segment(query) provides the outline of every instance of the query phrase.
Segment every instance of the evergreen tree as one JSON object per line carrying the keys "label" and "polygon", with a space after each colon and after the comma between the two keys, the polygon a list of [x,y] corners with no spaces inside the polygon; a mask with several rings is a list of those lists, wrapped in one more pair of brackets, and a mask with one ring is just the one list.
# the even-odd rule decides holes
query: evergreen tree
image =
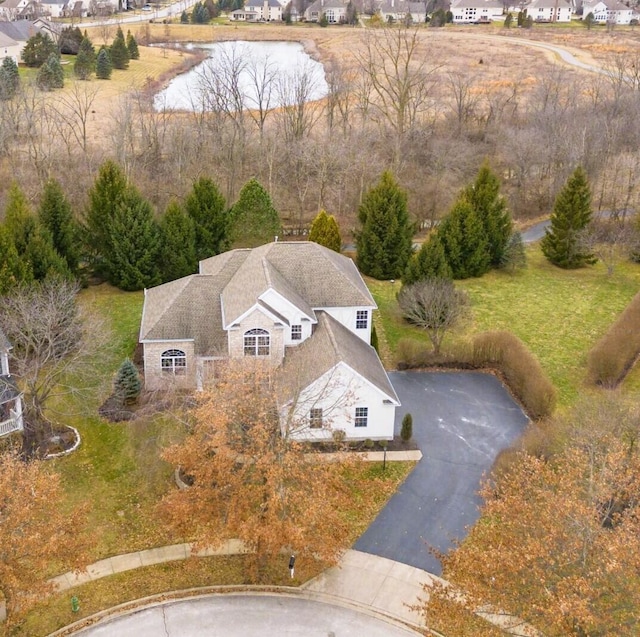
{"label": "evergreen tree", "polygon": [[309,241],[317,243],[323,246],[340,253],[342,244],[339,228],[336,220],[333,215],[327,215],[326,210],[321,210],[313,220],[309,235]]}
{"label": "evergreen tree", "polygon": [[65,196],[59,183],[53,179],[49,179],[45,184],[39,210],[39,222],[48,232],[51,237],[53,246],[58,254],[65,260],[70,272],[77,274],[79,265],[79,229],[72,212],[71,206]]}
{"label": "evergreen tree", "polygon": [[487,272],[490,266],[488,243],[483,225],[473,207],[465,198],[461,197],[455,204],[438,228],[438,237],[442,243],[446,259],[454,279],[462,279],[481,276]]}
{"label": "evergreen tree", "polygon": [[133,291],[156,285],[161,282],[158,263],[160,252],[160,230],[154,218],[151,205],[133,187],[129,187],[124,197],[116,206],[115,215],[109,228],[109,251],[105,256],[110,283],[125,291]]}
{"label": "evergreen tree", "polygon": [[50,232],[36,221],[35,230],[30,236],[24,255],[24,259],[33,276],[36,281],[43,281],[49,277],[54,276],[58,276],[66,279],[71,277],[71,273],[65,260],[58,254],[53,245]]}
{"label": "evergreen tree", "polygon": [[513,273],[516,269],[525,268],[526,266],[526,253],[521,233],[516,231],[510,237],[504,250],[500,267]]}
{"label": "evergreen tree", "polygon": [[130,59],[129,53],[121,27],[118,27],[116,35],[110,48],[111,61],[114,69],[124,70],[128,68]]}
{"label": "evergreen tree", "polygon": [[327,16],[325,12],[323,12],[320,18],[318,23],[320,27],[326,27],[330,24],[329,23]]}
{"label": "evergreen tree", "polygon": [[209,12],[205,5],[201,2],[197,2],[194,6],[192,10],[191,17],[191,22],[195,24],[207,24],[210,20],[211,17]]}
{"label": "evergreen tree", "polygon": [[0,66],[0,101],[12,99],[18,91],[20,84],[20,78],[17,64],[11,56],[6,56]]}
{"label": "evergreen tree", "polygon": [[559,267],[569,269],[578,268],[595,262],[594,255],[585,248],[582,238],[583,231],[587,228],[592,216],[590,187],[584,170],[579,166],[570,177],[556,199],[553,212],[551,216],[551,226],[546,231],[541,243],[543,253],[550,262]]}
{"label": "evergreen tree", "polygon": [[141,392],[142,386],[141,380],[137,368],[131,360],[127,357],[122,363],[117,373],[114,383],[114,394],[121,400],[123,404],[134,404],[137,400]]}
{"label": "evergreen tree", "polygon": [[346,6],[345,19],[346,23],[353,26],[358,24],[358,18],[357,9],[353,1],[354,0],[349,0]]}
{"label": "evergreen tree", "polygon": [[127,32],[126,43],[127,48],[129,55],[130,60],[138,60],[140,56],[138,45],[136,39],[130,31]]}
{"label": "evergreen tree", "polygon": [[197,272],[198,261],[196,253],[196,240],[195,225],[193,219],[187,215],[177,202],[170,202],[160,223],[162,246],[162,259],[160,265],[163,282],[171,281]]}
{"label": "evergreen tree", "polygon": [[25,253],[31,236],[36,230],[36,220],[32,213],[30,206],[25,195],[16,182],[13,182],[9,190],[5,212],[4,225],[18,253],[22,258]]}
{"label": "evergreen tree", "polygon": [[49,36],[45,33],[39,32],[29,38],[22,53],[22,59],[26,66],[36,68],[41,67],[47,60],[52,53],[57,53],[57,46]]}
{"label": "evergreen tree", "polygon": [[58,39],[58,49],[61,54],[70,55],[78,55],[80,45],[83,39],[82,31],[77,27],[70,26],[63,29],[62,30]]}
{"label": "evergreen tree", "polygon": [[366,193],[358,212],[358,216],[361,228],[356,237],[358,266],[363,273],[378,279],[396,279],[402,277],[412,253],[413,226],[409,220],[406,193],[400,187],[390,172],[384,172],[378,183]]}
{"label": "evergreen tree", "polygon": [[95,273],[109,279],[109,274],[105,256],[111,252],[111,226],[115,218],[117,208],[125,198],[129,187],[126,176],[122,170],[115,162],[108,160],[102,164],[93,186],[89,192],[89,205],[84,222],[83,234],[87,252],[88,259]]}
{"label": "evergreen tree", "polygon": [[590,12],[585,16],[584,21],[584,23],[587,29],[587,30],[591,30],[593,26],[595,23],[595,17],[593,13],[594,12]]}
{"label": "evergreen tree", "polygon": [[195,248],[197,261],[219,254],[229,247],[230,220],[226,208],[226,202],[215,183],[210,179],[201,176],[195,183],[185,202],[185,210],[188,216],[193,222],[195,230]]}
{"label": "evergreen tree", "polygon": [[509,12],[506,17],[504,23],[504,28],[508,28],[507,29],[511,28],[511,27],[513,23],[513,13]]}
{"label": "evergreen tree", "polygon": [[412,438],[413,432],[413,419],[411,413],[406,413],[402,419],[401,432],[401,438],[404,443],[408,442]]}
{"label": "evergreen tree", "polygon": [[183,10],[180,20],[181,24],[188,24],[189,22],[189,15],[186,10]]}
{"label": "evergreen tree", "polygon": [[96,69],[96,56],[94,47],[90,40],[84,37],[80,45],[76,59],[74,63],[74,73],[80,80],[87,80]]}
{"label": "evergreen tree", "polygon": [[40,68],[36,78],[36,82],[39,88],[47,91],[64,87],[64,73],[61,66],[59,57],[57,53],[51,53],[48,59]]}
{"label": "evergreen tree", "polygon": [[452,278],[452,271],[447,261],[443,245],[437,233],[433,233],[422,245],[418,252],[412,255],[402,279],[404,285],[408,285],[421,280],[437,278],[440,279],[448,279]]}
{"label": "evergreen tree", "polygon": [[474,183],[466,188],[464,194],[467,200],[473,207],[484,227],[488,243],[490,266],[495,267],[500,266],[505,248],[512,233],[512,221],[504,199],[500,194],[500,184],[496,175],[491,170],[486,161],[480,169]]}
{"label": "evergreen tree", "polygon": [[231,209],[231,222],[232,226],[231,235],[233,243],[236,247],[255,247],[273,241],[275,237],[281,234],[281,225],[278,213],[273,206],[270,196],[260,183],[253,177],[240,191],[238,199]]}
{"label": "evergreen tree", "polygon": [[110,79],[112,73],[113,67],[110,54],[108,50],[104,47],[100,49],[100,50],[97,56],[96,63],[96,77],[99,79]]}
{"label": "evergreen tree", "polygon": [[33,276],[31,271],[23,259],[19,256],[14,243],[10,234],[3,224],[0,224],[0,296],[6,295],[15,285],[22,283],[27,283],[31,281]]}

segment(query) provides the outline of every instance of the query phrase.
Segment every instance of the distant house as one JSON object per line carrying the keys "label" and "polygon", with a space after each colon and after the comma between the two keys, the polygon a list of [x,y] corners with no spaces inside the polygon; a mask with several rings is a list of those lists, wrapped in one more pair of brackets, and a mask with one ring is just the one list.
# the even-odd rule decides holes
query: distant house
{"label": "distant house", "polygon": [[277,0],[247,0],[243,9],[234,10],[231,14],[231,21],[264,22],[282,21],[283,7],[281,3]]}
{"label": "distant house", "polygon": [[9,353],[12,347],[0,328],[0,438],[15,432],[23,430],[22,399],[22,395],[10,373],[9,366]]}
{"label": "distant house", "polygon": [[503,4],[497,0],[452,0],[450,8],[454,24],[463,24],[488,23],[496,19],[501,19],[503,14]]}
{"label": "distant house", "polygon": [[536,22],[571,22],[572,8],[567,0],[531,0],[524,8],[527,12],[527,16],[532,18]]}
{"label": "distant house", "polygon": [[52,18],[61,18],[67,15],[67,10],[68,0],[40,0],[41,10],[42,15]]}
{"label": "distant house", "polygon": [[315,0],[305,11],[304,15],[307,22],[318,22],[325,14],[328,24],[338,24],[346,22],[346,16],[347,4],[341,0]]}
{"label": "distant house", "polygon": [[257,22],[260,20],[260,16],[257,12],[248,10],[243,8],[244,9],[238,9],[231,12],[230,17],[231,21],[252,22]]}
{"label": "distant house", "polygon": [[614,0],[599,0],[590,2],[585,1],[583,5],[583,18],[592,13],[596,23],[603,24],[610,24],[629,25],[633,17],[633,10],[621,2]]}
{"label": "distant house", "polygon": [[384,0],[380,6],[379,11],[380,15],[385,22],[391,21],[398,22],[403,22],[409,20],[414,23],[424,23],[426,20],[426,2],[411,2],[407,0]]}
{"label": "distant house", "polygon": [[31,0],[5,0],[0,5],[0,20],[5,21],[27,20],[31,20],[37,17],[37,8],[36,3]]}
{"label": "distant house", "polygon": [[281,388],[279,407],[283,421],[307,422],[303,435],[307,439],[328,439],[336,429],[344,431],[348,439],[393,439],[395,409],[399,402],[376,352],[370,345],[372,312],[376,305],[352,260],[317,244],[308,242],[276,242],[252,249],[233,250],[200,262],[199,273],[146,290],[140,334],[144,352],[145,386],[150,390],[174,386],[190,389],[202,388],[213,381],[233,361],[258,361],[272,368]]}

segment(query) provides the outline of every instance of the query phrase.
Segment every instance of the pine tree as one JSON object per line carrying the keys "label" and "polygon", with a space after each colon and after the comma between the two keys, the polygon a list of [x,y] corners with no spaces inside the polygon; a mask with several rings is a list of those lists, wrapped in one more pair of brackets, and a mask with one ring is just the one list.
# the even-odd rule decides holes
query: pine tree
{"label": "pine tree", "polygon": [[447,261],[443,245],[437,233],[433,233],[422,245],[418,252],[412,256],[402,279],[403,285],[408,285],[418,281],[432,278],[447,279],[452,278],[452,271]]}
{"label": "pine tree", "polygon": [[89,39],[85,37],[82,41],[74,64],[74,73],[80,80],[87,80],[96,69],[96,55],[93,45]]}
{"label": "pine tree", "polygon": [[256,179],[252,178],[240,191],[238,199],[231,209],[231,222],[232,226],[231,235],[233,243],[236,247],[255,247],[273,241],[275,237],[281,234],[281,225],[278,213],[273,206],[269,194]]}
{"label": "pine tree", "polygon": [[185,210],[187,215],[193,222],[195,230],[195,248],[197,261],[219,254],[229,248],[230,219],[226,209],[226,202],[215,183],[209,178],[201,177],[195,183],[185,202]]}
{"label": "pine tree", "polygon": [[460,198],[438,228],[438,237],[442,243],[446,259],[454,279],[462,279],[481,276],[487,272],[490,266],[488,244],[484,227],[473,207],[465,198]]}
{"label": "pine tree", "polygon": [[26,66],[34,68],[39,68],[44,64],[52,53],[57,53],[57,46],[49,36],[45,33],[39,32],[29,38],[22,52],[22,59]]}
{"label": "pine tree", "polygon": [[473,207],[485,229],[488,245],[490,263],[491,267],[499,267],[502,261],[504,251],[512,232],[513,224],[504,199],[500,194],[500,184],[496,175],[491,170],[487,161],[480,169],[474,183],[465,188],[464,194],[467,200]]}
{"label": "pine tree", "polygon": [[45,184],[39,210],[39,220],[41,224],[50,234],[53,246],[58,254],[65,260],[68,267],[72,273],[77,274],[78,270],[80,253],[79,238],[79,228],[73,216],[71,206],[65,196],[59,183],[53,179],[49,179]]}
{"label": "pine tree", "polygon": [[408,442],[412,438],[413,432],[413,419],[411,413],[406,413],[402,419],[401,432],[401,438],[404,443]]}
{"label": "pine tree", "polygon": [[110,229],[116,215],[116,211],[120,203],[124,201],[129,187],[126,176],[122,170],[115,162],[108,160],[102,164],[93,186],[89,192],[89,205],[84,222],[83,232],[88,258],[95,274],[108,278],[110,276],[105,256],[111,252],[111,234]]}
{"label": "pine tree", "polygon": [[9,234],[18,254],[22,257],[25,253],[31,236],[36,230],[36,221],[25,195],[16,182],[13,182],[9,190],[5,212],[4,225]]}
{"label": "pine tree", "polygon": [[96,63],[96,78],[109,80],[112,74],[113,66],[109,51],[103,47],[100,50],[97,56]]}
{"label": "pine tree", "polygon": [[40,68],[36,78],[36,82],[39,88],[47,91],[64,87],[64,73],[61,66],[59,57],[57,53],[51,53],[48,59]]}
{"label": "pine tree", "polygon": [[122,363],[117,373],[114,383],[114,394],[126,405],[134,404],[137,400],[141,392],[142,386],[141,380],[137,368],[131,360],[127,358]]}
{"label": "pine tree", "polygon": [[109,228],[109,253],[105,256],[110,283],[125,291],[134,291],[160,284],[159,268],[158,264],[160,253],[160,230],[154,218],[151,205],[131,185],[116,208],[115,215]]}
{"label": "pine tree", "polygon": [[312,223],[309,235],[309,241],[312,241],[339,253],[341,252],[342,243],[339,228],[336,220],[333,215],[328,215],[325,210],[321,210],[316,216]]}
{"label": "pine tree", "polygon": [[543,253],[550,262],[559,267],[567,269],[579,268],[595,262],[594,256],[584,246],[581,235],[591,221],[592,214],[591,207],[591,194],[589,184],[584,170],[579,166],[570,177],[556,199],[553,212],[551,216],[551,226],[546,231],[541,243]]}
{"label": "pine tree", "polygon": [[192,274],[197,270],[198,262],[196,251],[196,240],[195,225],[193,219],[187,215],[176,201],[169,203],[160,224],[162,244],[162,259],[160,265],[163,282],[174,280]]}
{"label": "pine tree", "polygon": [[33,278],[33,274],[25,262],[19,256],[14,243],[10,234],[3,224],[0,224],[0,296],[6,295],[17,284],[30,282]]}
{"label": "pine tree", "polygon": [[138,45],[135,37],[134,37],[129,30],[127,33],[126,42],[127,49],[129,54],[129,58],[132,60],[139,60],[140,56]]}
{"label": "pine tree", "polygon": [[24,259],[33,276],[36,281],[43,281],[49,277],[56,276],[66,279],[71,279],[71,273],[65,260],[58,254],[53,245],[52,239],[50,234],[46,228],[36,222],[35,230],[30,236],[24,255]]}
{"label": "pine tree", "polygon": [[390,172],[384,172],[376,186],[369,190],[365,195],[358,211],[358,216],[361,228],[356,237],[358,266],[363,273],[378,279],[396,279],[402,277],[412,253],[413,226],[409,220],[406,193],[400,187]]}
{"label": "pine tree", "polygon": [[114,69],[124,70],[128,68],[130,59],[129,53],[121,27],[118,27],[116,35],[110,48],[111,60]]}
{"label": "pine tree", "polygon": [[185,11],[187,10],[183,10],[180,20],[181,24],[188,24],[189,22],[189,14]]}
{"label": "pine tree", "polygon": [[16,94],[20,85],[20,78],[17,64],[11,56],[6,56],[0,66],[0,101],[12,99]]}
{"label": "pine tree", "polygon": [[503,253],[502,259],[500,267],[512,273],[517,269],[526,268],[526,253],[521,233],[516,231],[511,236]]}

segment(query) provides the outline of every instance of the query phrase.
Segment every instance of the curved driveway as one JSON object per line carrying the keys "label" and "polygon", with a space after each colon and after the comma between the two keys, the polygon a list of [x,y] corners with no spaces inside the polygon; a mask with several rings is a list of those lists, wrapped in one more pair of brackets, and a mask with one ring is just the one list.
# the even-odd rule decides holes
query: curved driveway
{"label": "curved driveway", "polygon": [[440,561],[428,551],[430,546],[444,552],[452,545],[452,539],[464,537],[466,527],[476,521],[480,501],[477,492],[482,477],[491,467],[499,452],[513,443],[524,429],[529,420],[498,379],[490,374],[448,372],[391,372],[389,376],[402,404],[396,415],[396,434],[399,434],[402,417],[409,411],[413,417],[413,436],[423,455],[416,467],[354,546],[356,550],[381,556],[437,574],[441,573]]}

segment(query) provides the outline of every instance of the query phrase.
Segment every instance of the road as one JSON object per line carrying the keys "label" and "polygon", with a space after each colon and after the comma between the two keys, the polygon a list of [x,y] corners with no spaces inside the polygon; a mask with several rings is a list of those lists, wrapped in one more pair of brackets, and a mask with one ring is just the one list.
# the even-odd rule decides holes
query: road
{"label": "road", "polygon": [[351,609],[294,597],[260,595],[214,595],[166,603],[140,610],[82,630],[73,634],[82,637],[201,637],[207,636],[224,637],[347,637],[415,637],[415,631]]}
{"label": "road", "polygon": [[451,546],[454,538],[464,538],[467,527],[476,521],[480,502],[477,493],[482,477],[491,467],[499,452],[514,442],[523,431],[529,420],[496,377],[482,373],[415,372],[391,372],[389,376],[402,404],[396,415],[396,433],[398,435],[403,414],[410,412],[413,417],[413,436],[423,454],[423,458],[364,534],[356,541],[355,549],[401,562],[439,575],[441,571],[440,561],[428,551],[430,546],[444,552]]}

